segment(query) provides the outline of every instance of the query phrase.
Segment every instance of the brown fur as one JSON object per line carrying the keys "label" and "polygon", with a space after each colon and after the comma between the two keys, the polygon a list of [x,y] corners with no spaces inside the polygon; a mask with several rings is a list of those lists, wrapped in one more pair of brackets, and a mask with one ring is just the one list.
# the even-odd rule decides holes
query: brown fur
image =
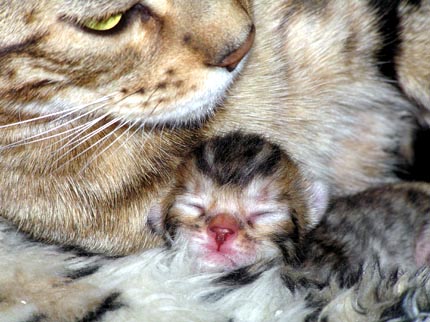
{"label": "brown fur", "polygon": [[[13,0],[0,4],[0,124],[5,125],[79,106],[90,105],[72,115],[88,115],[43,136],[58,135],[44,141],[25,144],[16,143],[64,123],[64,118],[55,123],[55,116],[14,126],[0,128],[0,145],[9,147],[0,151],[0,213],[34,236],[45,240],[76,245],[95,251],[114,253],[126,253],[161,243],[146,229],[146,214],[152,201],[166,186],[182,155],[202,137],[239,128],[264,134],[282,146],[315,177],[327,182],[337,194],[361,190],[374,184],[393,180],[392,171],[401,160],[410,158],[409,142],[414,126],[413,115],[419,110],[378,73],[374,52],[383,42],[377,30],[377,13],[364,1],[281,1],[255,0],[253,5],[244,0],[218,0],[144,1],[146,8],[134,7],[135,1],[34,0],[25,2]],[[404,57],[428,57],[428,42],[415,40],[428,33],[428,3],[424,1],[419,9],[403,4],[404,46],[398,58],[400,88],[427,109],[429,80],[419,67],[413,67],[418,60]],[[232,88],[223,108],[204,129],[185,129],[183,125],[207,119],[234,78],[214,66],[221,63],[225,55],[242,45],[251,29],[251,15],[256,27],[255,46],[244,71]],[[121,31],[106,36],[85,32],[78,26],[89,19],[98,20],[132,8],[128,22]],[[72,139],[58,133],[104,116],[89,129],[82,128],[81,137],[107,124],[99,133],[61,148]],[[181,114],[175,107],[181,101],[188,109]],[[88,105],[101,98],[107,99],[102,103]],[[209,95],[221,82],[224,87]],[[109,147],[107,151],[88,164],[100,152]],[[197,102],[199,93],[208,96]],[[399,161],[393,154],[400,154]]]}

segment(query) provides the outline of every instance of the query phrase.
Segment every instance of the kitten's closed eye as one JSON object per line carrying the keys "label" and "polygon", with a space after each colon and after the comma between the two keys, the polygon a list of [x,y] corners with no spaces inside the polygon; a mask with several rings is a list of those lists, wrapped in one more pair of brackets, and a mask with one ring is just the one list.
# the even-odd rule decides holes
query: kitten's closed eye
{"label": "kitten's closed eye", "polygon": [[271,224],[280,222],[286,220],[290,219],[288,215],[285,211],[285,213],[277,211],[257,211],[259,212],[254,212],[249,215],[248,218],[247,222],[252,224],[251,226],[255,224]]}
{"label": "kitten's closed eye", "polygon": [[205,215],[206,211],[205,207],[200,204],[196,203],[188,202],[175,202],[172,208],[174,208],[182,213],[184,216],[196,218],[198,217],[202,217]]}

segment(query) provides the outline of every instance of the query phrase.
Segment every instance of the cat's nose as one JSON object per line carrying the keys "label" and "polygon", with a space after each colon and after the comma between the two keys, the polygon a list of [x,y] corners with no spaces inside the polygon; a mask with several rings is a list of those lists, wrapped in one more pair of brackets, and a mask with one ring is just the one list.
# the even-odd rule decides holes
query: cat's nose
{"label": "cat's nose", "polygon": [[222,58],[219,62],[211,64],[211,65],[219,67],[224,67],[230,72],[234,71],[237,66],[251,49],[254,42],[255,36],[255,28],[253,25],[246,39],[239,46],[228,53]]}
{"label": "cat's nose", "polygon": [[218,252],[221,246],[228,240],[233,238],[236,235],[239,228],[239,225],[235,218],[226,214],[220,214],[211,219],[208,225],[208,234],[216,241]]}

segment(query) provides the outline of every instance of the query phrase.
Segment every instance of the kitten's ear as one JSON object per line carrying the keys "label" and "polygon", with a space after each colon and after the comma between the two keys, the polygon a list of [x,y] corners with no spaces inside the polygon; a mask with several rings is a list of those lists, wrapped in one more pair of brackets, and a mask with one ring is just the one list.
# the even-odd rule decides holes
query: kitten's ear
{"label": "kitten's ear", "polygon": [[155,201],[151,206],[149,209],[147,216],[147,223],[152,232],[156,233],[157,234],[163,234],[162,220],[163,216],[163,208],[160,201]]}
{"label": "kitten's ear", "polygon": [[309,194],[308,198],[309,202],[309,223],[312,228],[318,224],[325,213],[327,209],[329,201],[329,190],[326,184],[320,181],[313,181],[310,185],[309,190],[308,188]]}

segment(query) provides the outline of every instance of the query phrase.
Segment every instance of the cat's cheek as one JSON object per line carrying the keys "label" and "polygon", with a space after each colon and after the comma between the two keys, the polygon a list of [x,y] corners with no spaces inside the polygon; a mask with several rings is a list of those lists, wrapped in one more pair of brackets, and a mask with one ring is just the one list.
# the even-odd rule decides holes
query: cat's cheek
{"label": "cat's cheek", "polygon": [[202,76],[200,80],[196,86],[182,94],[177,92],[171,95],[175,98],[165,104],[157,102],[154,106],[150,106],[142,113],[147,124],[162,124],[169,123],[180,124],[184,122],[203,120],[212,114],[216,106],[221,103],[225,96],[227,90],[234,80],[235,73],[230,73],[221,69],[215,69],[206,73],[207,75]]}

